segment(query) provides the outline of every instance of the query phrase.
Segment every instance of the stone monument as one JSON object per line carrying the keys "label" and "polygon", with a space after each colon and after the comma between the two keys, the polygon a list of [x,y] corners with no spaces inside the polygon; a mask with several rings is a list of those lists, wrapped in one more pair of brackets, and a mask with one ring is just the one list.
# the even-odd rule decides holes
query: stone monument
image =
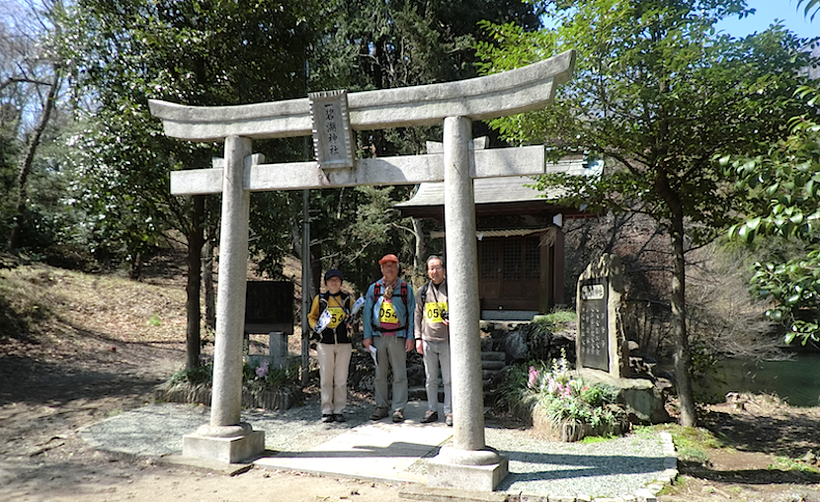
{"label": "stone monument", "polygon": [[[249,197],[252,191],[417,183],[444,181],[446,240],[449,274],[451,343],[459,348],[452,361],[454,435],[452,447],[445,448],[431,461],[427,484],[454,488],[492,490],[507,473],[507,460],[485,445],[479,323],[475,221],[472,179],[486,177],[534,175],[545,173],[545,147],[470,150],[472,122],[540,109],[553,102],[557,86],[568,81],[575,66],[575,51],[568,51],[544,61],[506,72],[462,81],[347,94],[335,93],[308,98],[250,105],[215,107],[192,107],[150,100],[151,113],[163,120],[165,135],[189,141],[225,141],[225,167],[171,172],[171,192],[176,195],[222,193],[222,209],[217,322],[214,362],[214,386],[210,424],[185,437],[182,455],[235,460],[260,454],[264,447],[264,434],[240,422],[242,363],[242,318],[245,308]],[[328,123],[345,126],[339,120],[346,121],[352,131],[423,125],[443,124],[443,154],[353,160],[353,167],[344,167],[348,159],[341,155],[344,137],[314,137],[317,145],[325,141],[328,167],[317,161],[262,165],[251,154],[252,139],[303,136],[329,133]],[[334,111],[322,127],[312,120],[327,103]]]}
{"label": "stone monument", "polygon": [[576,338],[577,369],[592,368],[608,373],[616,378],[627,376],[629,371],[628,346],[620,321],[620,307],[623,290],[623,268],[619,257],[607,254],[603,256],[596,262],[590,264],[578,279],[577,288],[576,305],[578,324],[578,334]]}
{"label": "stone monument", "polygon": [[665,398],[662,391],[649,380],[637,378],[628,378],[630,374],[628,344],[622,324],[620,312],[623,289],[623,268],[620,258],[614,255],[604,255],[596,262],[590,264],[578,280],[576,305],[578,324],[578,333],[576,339],[576,372],[587,384],[600,383],[619,388],[619,400],[626,408],[630,421],[645,423],[658,423],[667,421],[669,417],[664,407]]}

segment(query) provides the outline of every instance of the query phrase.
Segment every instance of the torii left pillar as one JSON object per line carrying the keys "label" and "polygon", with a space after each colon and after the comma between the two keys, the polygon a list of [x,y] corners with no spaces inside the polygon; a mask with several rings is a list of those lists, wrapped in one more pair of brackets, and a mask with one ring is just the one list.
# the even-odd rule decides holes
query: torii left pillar
{"label": "torii left pillar", "polygon": [[231,297],[232,301],[220,301],[217,305],[216,330],[222,335],[215,338],[211,419],[210,423],[202,426],[195,433],[183,436],[183,456],[208,458],[227,463],[233,463],[253,457],[264,451],[264,431],[254,431],[250,425],[241,421],[242,372],[243,368],[242,355],[244,316],[246,300],[246,280],[247,274],[250,194],[244,187],[245,160],[251,157],[252,139],[236,136],[228,136],[225,140],[225,162],[223,173],[220,255],[232,258],[219,260],[219,278],[217,294],[220,300]]}

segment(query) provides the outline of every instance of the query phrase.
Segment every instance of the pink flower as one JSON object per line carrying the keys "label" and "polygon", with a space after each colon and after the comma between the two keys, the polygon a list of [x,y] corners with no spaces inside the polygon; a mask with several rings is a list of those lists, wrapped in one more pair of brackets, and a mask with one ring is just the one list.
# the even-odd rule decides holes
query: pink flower
{"label": "pink flower", "polygon": [[530,366],[529,370],[528,387],[530,388],[534,388],[537,382],[538,378],[540,372],[537,370],[532,366]]}
{"label": "pink flower", "polygon": [[268,363],[267,359],[266,359],[262,361],[262,364],[256,368],[256,373],[259,378],[264,378],[268,373]]}

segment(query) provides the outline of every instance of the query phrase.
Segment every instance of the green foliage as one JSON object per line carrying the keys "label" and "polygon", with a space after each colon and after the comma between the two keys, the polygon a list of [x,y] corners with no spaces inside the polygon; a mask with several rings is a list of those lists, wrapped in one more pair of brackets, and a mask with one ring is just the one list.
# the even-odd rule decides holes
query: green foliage
{"label": "green foliage", "polygon": [[722,208],[730,206],[736,195],[722,180],[723,174],[711,156],[726,149],[744,151],[761,137],[780,137],[779,114],[800,109],[790,93],[799,85],[798,69],[809,60],[799,52],[801,41],[780,27],[742,40],[713,35],[712,24],[731,12],[743,12],[739,1],[716,7],[710,2],[691,1],[672,4],[656,1],[595,0],[570,10],[559,5],[549,10],[558,28],[530,34],[514,26],[485,24],[495,41],[477,46],[484,61],[480,66],[482,73],[492,73],[534,62],[571,47],[579,52],[574,78],[559,89],[555,103],[543,111],[495,120],[492,125],[507,139],[518,143],[543,142],[554,146],[553,155],[584,151],[606,158],[613,170],[600,180],[554,175],[541,179],[538,188],[563,186],[569,195],[564,202],[593,211],[639,209],[664,222],[679,210],[691,220],[692,237],[700,241],[711,239],[733,216]]}
{"label": "green foliage", "polygon": [[577,313],[573,310],[556,310],[542,316],[538,316],[535,320],[536,323],[545,323],[550,326],[554,327],[555,326],[577,321]]}
{"label": "green foliage", "polygon": [[409,187],[387,187],[361,186],[353,188],[329,189],[311,192],[311,208],[317,215],[311,217],[312,246],[320,248],[324,269],[335,267],[344,271],[346,280],[354,283],[361,292],[372,282],[380,277],[377,260],[387,253],[393,253],[398,256],[404,269],[412,264],[412,252],[411,235],[407,229],[412,224],[397,217],[397,211],[391,206],[408,196]]}
{"label": "green foliage", "polygon": [[[181,1],[150,2],[135,0],[114,3],[95,0],[82,0],[71,5],[65,13],[65,30],[58,41],[61,56],[76,85],[71,89],[86,128],[71,137],[74,166],[79,180],[74,189],[74,206],[87,215],[89,240],[105,254],[124,255],[132,264],[156,252],[158,239],[171,227],[188,237],[196,225],[219,218],[215,215],[197,214],[191,197],[171,197],[167,190],[170,170],[210,167],[212,157],[223,155],[220,144],[191,144],[163,136],[160,121],[150,115],[147,105],[148,98],[162,99],[189,105],[215,106],[267,101],[305,95],[307,84],[305,69],[311,46],[322,26],[323,4],[314,1],[286,2],[263,1],[254,3]],[[265,237],[254,242],[268,245],[272,259],[278,259],[290,243],[290,227],[281,223],[294,221],[290,212],[280,211],[283,195],[273,194],[254,198],[254,230]],[[256,142],[267,157],[286,161],[302,150],[300,142],[285,141]]]}
{"label": "green foliage", "polygon": [[803,13],[805,17],[809,17],[812,21],[820,10],[820,0],[801,0],[797,0],[797,4],[798,8],[802,6],[805,1],[805,5]]}
{"label": "green foliage", "polygon": [[293,367],[289,367],[281,369],[277,368],[269,368],[267,359],[261,359],[261,362],[256,360],[253,364],[245,362],[243,366],[243,381],[246,385],[269,388],[279,388],[297,383],[299,376],[298,368]]}
{"label": "green foliage", "polygon": [[786,457],[777,457],[773,463],[767,466],[767,470],[793,471],[816,474],[820,471],[816,466],[797,460]]}
{"label": "green foliage", "polygon": [[532,363],[528,365],[518,365],[511,368],[504,383],[500,387],[497,395],[499,402],[515,413],[531,412],[537,404],[544,411],[551,422],[556,426],[568,421],[593,427],[610,427],[622,423],[626,416],[624,410],[617,405],[618,389],[601,384],[587,385],[582,381],[572,377],[569,371],[569,364],[564,357],[552,361],[549,365],[542,363]]}
{"label": "green foliage", "polygon": [[[740,40],[715,32],[714,23],[728,16],[750,14],[742,0],[720,2],[712,0],[590,0],[586,2],[554,2],[546,10],[557,28],[530,34],[511,25],[486,25],[494,43],[478,45],[482,73],[491,73],[527,64],[569,49],[577,50],[577,65],[572,80],[558,88],[554,103],[542,111],[493,120],[492,125],[506,139],[520,144],[533,142],[549,144],[554,157],[583,152],[606,161],[607,170],[602,177],[543,176],[535,186],[568,194],[557,203],[596,212],[608,210],[644,212],[667,229],[670,238],[672,280],[670,285],[676,370],[681,379],[690,377],[685,293],[686,275],[685,253],[688,247],[714,239],[739,216],[726,208],[739,207],[742,195],[732,186],[716,159],[716,154],[758,153],[761,142],[776,141],[784,136],[780,117],[801,114],[806,107],[792,94],[803,82],[799,72],[813,60],[803,49],[806,42],[778,25]],[[682,424],[691,425],[697,422],[688,380],[680,388]]]}
{"label": "green foliage", "polygon": [[[728,171],[736,175],[738,188],[748,190],[751,218],[730,228],[729,235],[750,244],[759,238],[795,240],[805,243],[807,251],[802,254],[774,256],[772,260],[756,262],[753,267],[754,274],[751,279],[751,292],[772,301],[772,307],[766,311],[766,317],[791,327],[785,337],[786,344],[798,339],[804,344],[810,339],[820,340],[820,252],[816,249],[820,241],[820,148],[820,124],[810,115],[801,115],[789,120],[791,134],[787,138],[773,143],[765,154],[754,156],[725,157],[721,159]],[[797,89],[797,96],[808,100],[809,106],[816,106],[820,91],[805,86]]]}
{"label": "green foliage", "polygon": [[608,441],[617,437],[613,435],[606,435],[604,436],[586,436],[580,440],[580,443],[585,444],[592,444],[604,442]]}
{"label": "green foliage", "polygon": [[[475,76],[473,44],[485,36],[478,26],[478,21],[488,19],[498,22],[512,22],[529,30],[540,25],[537,12],[531,4],[514,0],[436,0],[432,1],[404,0],[386,2],[373,0],[334,0],[325,3],[332,26],[317,44],[310,68],[311,90],[345,88],[351,91],[395,88],[463,79]],[[311,229],[313,254],[321,257],[324,270],[333,265],[343,270],[347,278],[362,290],[380,276],[376,260],[388,252],[398,254],[407,280],[411,278],[414,253],[413,230],[410,218],[400,219],[391,205],[410,197],[412,187],[353,187],[311,191]],[[357,154],[364,158],[419,154],[425,151],[425,141],[441,141],[441,126],[417,127],[357,132]],[[483,134],[484,125],[476,122],[476,134]]]}
{"label": "green foliage", "polygon": [[[298,379],[298,368],[273,369],[268,367],[267,360],[263,359],[261,363],[257,362],[253,364],[247,362],[243,363],[243,385],[272,388],[279,388],[289,385],[295,385]],[[196,367],[184,369],[173,374],[170,379],[170,384],[187,383],[195,385],[212,383],[213,369],[213,362],[209,361]]]}
{"label": "green foliage", "polygon": [[211,362],[207,364],[202,364],[196,367],[183,369],[173,374],[170,379],[170,384],[187,383],[194,385],[203,384],[209,384],[212,382],[213,368],[213,363]]}
{"label": "green foliage", "polygon": [[703,464],[709,462],[709,452],[715,449],[726,448],[728,445],[726,439],[716,436],[706,429],[691,427],[683,427],[679,425],[671,424],[665,424],[654,426],[652,430],[663,430],[669,432],[671,436],[676,449],[678,458],[682,461]]}

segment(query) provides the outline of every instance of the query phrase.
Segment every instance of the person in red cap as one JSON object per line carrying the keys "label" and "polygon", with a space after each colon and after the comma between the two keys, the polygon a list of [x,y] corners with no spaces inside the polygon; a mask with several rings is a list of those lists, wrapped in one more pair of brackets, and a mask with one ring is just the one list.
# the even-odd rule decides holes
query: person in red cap
{"label": "person in red cap", "polygon": [[365,305],[363,311],[363,344],[367,350],[376,349],[375,391],[375,408],[370,420],[380,420],[388,416],[391,403],[388,403],[387,377],[391,367],[393,372],[392,391],[392,420],[397,423],[405,421],[404,412],[408,399],[408,384],[406,366],[406,353],[414,349],[414,317],[415,301],[412,288],[399,277],[399,261],[395,254],[388,254],[379,260],[382,278],[369,286],[365,299]]}
{"label": "person in red cap", "polygon": [[347,403],[347,380],[352,351],[352,346],[348,326],[353,301],[350,295],[342,291],[343,273],[336,269],[329,269],[323,278],[328,291],[315,295],[308,318],[312,331],[311,337],[318,341],[317,347],[320,375],[322,422],[345,422],[343,411]]}

